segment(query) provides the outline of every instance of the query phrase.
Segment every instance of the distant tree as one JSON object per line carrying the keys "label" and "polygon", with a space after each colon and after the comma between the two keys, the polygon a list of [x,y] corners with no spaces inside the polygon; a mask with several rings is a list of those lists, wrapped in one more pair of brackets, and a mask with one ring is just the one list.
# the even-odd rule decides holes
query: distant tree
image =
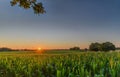
{"label": "distant tree", "polygon": [[115,50],[116,48],[114,44],[110,42],[105,42],[101,44],[102,43],[95,42],[97,43],[91,43],[91,45],[89,47],[90,50],[93,51],[106,51]]}
{"label": "distant tree", "polygon": [[120,47],[116,47],[116,50],[120,50]]}
{"label": "distant tree", "polygon": [[0,51],[12,51],[12,49],[11,48],[3,47],[1,49],[0,47]]}
{"label": "distant tree", "polygon": [[90,50],[93,51],[99,51],[103,48],[101,48],[101,44],[97,42],[95,43],[91,43],[91,45],[89,47]]}
{"label": "distant tree", "polygon": [[80,50],[80,48],[78,47],[74,47],[70,48],[70,50]]}
{"label": "distant tree", "polygon": [[114,44],[109,42],[104,42],[106,43],[102,43],[102,50],[105,51],[115,50],[116,48]]}
{"label": "distant tree", "polygon": [[88,51],[87,47],[86,49],[85,47],[84,51]]}
{"label": "distant tree", "polygon": [[27,9],[32,8],[33,9],[35,14],[42,14],[46,12],[44,9],[43,4],[41,2],[37,2],[37,0],[12,0],[11,2],[10,0],[11,6],[14,6],[18,4],[18,6],[23,7],[21,8]]}

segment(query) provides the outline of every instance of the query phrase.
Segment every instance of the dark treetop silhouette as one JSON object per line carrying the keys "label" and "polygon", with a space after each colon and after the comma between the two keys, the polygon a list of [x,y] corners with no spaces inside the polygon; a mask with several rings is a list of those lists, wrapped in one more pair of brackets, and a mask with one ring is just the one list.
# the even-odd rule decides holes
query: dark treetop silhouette
{"label": "dark treetop silhouette", "polygon": [[45,13],[44,7],[43,6],[41,2],[37,2],[37,0],[12,0],[11,2],[10,0],[11,6],[14,6],[18,4],[18,6],[19,6],[25,9],[29,9],[32,8],[35,14],[41,14]]}

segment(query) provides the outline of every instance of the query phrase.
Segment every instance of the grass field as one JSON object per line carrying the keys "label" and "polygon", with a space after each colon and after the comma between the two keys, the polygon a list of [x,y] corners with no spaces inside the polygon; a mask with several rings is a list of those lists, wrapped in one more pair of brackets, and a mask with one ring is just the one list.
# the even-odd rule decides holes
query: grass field
{"label": "grass field", "polygon": [[98,53],[92,52],[84,52],[72,51],[68,51],[62,50],[64,51],[59,51],[55,50],[57,51],[48,51],[40,53],[38,52],[32,52],[28,51],[24,52],[22,51],[16,52],[18,51],[10,52],[0,52],[0,77],[120,77],[120,53],[118,52],[96,52]]}

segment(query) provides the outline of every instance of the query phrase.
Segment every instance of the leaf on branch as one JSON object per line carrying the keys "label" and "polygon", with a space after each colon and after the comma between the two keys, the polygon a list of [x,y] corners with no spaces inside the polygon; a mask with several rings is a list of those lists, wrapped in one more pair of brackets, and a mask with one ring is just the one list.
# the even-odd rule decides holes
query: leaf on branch
{"label": "leaf on branch", "polygon": [[42,14],[46,12],[44,9],[43,4],[41,2],[37,2],[37,0],[13,0],[11,1],[10,2],[11,6],[14,6],[18,4],[18,6],[24,8],[24,9],[28,9],[33,8],[34,13],[37,14]]}

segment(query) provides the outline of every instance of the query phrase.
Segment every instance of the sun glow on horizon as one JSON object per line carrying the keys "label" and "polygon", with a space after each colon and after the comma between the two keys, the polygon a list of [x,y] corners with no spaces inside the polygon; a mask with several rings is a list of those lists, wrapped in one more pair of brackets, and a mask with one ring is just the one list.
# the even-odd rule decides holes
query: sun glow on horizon
{"label": "sun glow on horizon", "polygon": [[42,53],[43,52],[42,48],[38,47],[35,52],[38,53]]}
{"label": "sun glow on horizon", "polygon": [[37,50],[40,51],[42,48],[39,47]]}

